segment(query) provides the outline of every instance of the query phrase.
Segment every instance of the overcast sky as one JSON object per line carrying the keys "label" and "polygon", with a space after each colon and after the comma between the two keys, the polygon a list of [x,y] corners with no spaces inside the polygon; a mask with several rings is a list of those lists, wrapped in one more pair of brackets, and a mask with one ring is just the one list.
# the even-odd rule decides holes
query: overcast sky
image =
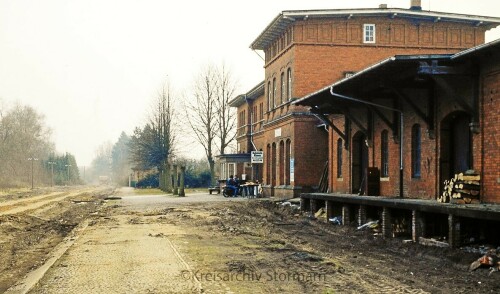
{"label": "overcast sky", "polygon": [[[379,0],[305,0],[201,1],[187,0],[177,1],[155,0],[0,0],[0,107],[10,107],[17,102],[30,105],[46,116],[46,123],[53,131],[53,139],[59,152],[69,152],[75,155],[79,165],[89,165],[98,146],[107,141],[115,142],[123,130],[130,135],[135,127],[143,125],[150,102],[167,77],[177,93],[185,92],[202,66],[211,63],[224,63],[230,67],[240,86],[240,93],[244,93],[264,79],[263,60],[249,48],[250,44],[281,11],[299,9],[373,8],[384,2],[390,7],[409,8],[410,0],[389,1]],[[500,0],[422,0],[423,10],[438,11],[500,17]],[[180,150],[184,154],[202,158],[201,149],[190,146],[189,150]],[[487,32],[487,42],[500,37],[499,28]]]}

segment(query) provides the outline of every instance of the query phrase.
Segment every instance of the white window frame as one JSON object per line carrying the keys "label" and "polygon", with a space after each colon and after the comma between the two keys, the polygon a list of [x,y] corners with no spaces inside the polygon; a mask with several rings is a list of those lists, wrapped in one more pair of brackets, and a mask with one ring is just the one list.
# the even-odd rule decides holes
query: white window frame
{"label": "white window frame", "polygon": [[363,43],[376,43],[376,28],[375,24],[364,24],[363,27]]}
{"label": "white window frame", "polygon": [[236,164],[234,163],[227,163],[227,174],[226,179],[231,175],[235,176],[236,172]]}

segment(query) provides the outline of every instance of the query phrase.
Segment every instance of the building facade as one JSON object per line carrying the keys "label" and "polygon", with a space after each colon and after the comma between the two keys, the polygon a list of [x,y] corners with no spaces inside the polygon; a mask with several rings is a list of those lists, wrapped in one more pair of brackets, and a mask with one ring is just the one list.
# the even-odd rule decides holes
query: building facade
{"label": "building facade", "polygon": [[[262,90],[252,99],[243,99],[241,95],[234,99],[233,105],[242,117],[238,126],[238,144],[242,153],[261,149],[264,153],[264,162],[261,168],[264,195],[290,197],[317,189],[326,167],[329,172],[329,185],[342,192],[356,192],[353,187],[360,186],[368,152],[362,146],[373,143],[359,134],[352,140],[358,151],[357,162],[351,161],[353,156],[339,152],[347,159],[341,162],[341,177],[331,172],[339,163],[335,160],[336,146],[343,150],[351,147],[351,142],[334,142],[335,138],[325,127],[328,123],[320,119],[316,113],[309,111],[310,107],[321,109],[321,105],[294,103],[298,98],[311,96],[334,82],[354,74],[373,64],[395,55],[404,54],[423,55],[456,53],[483,43],[485,31],[497,25],[499,20],[494,18],[422,11],[417,0],[409,9],[389,9],[382,6],[376,9],[361,9],[284,11],[273,20],[251,45],[251,49],[265,51],[265,80],[256,87]],[[348,121],[344,119],[345,113],[340,114],[338,119],[349,125],[340,127],[350,127],[354,117],[361,126],[365,113],[352,112]],[[395,135],[391,133],[384,136],[389,147],[389,153],[398,149],[388,142]],[[355,173],[359,183],[352,183],[351,178],[343,175]],[[392,185],[388,185],[381,190],[390,194]],[[419,191],[418,185],[410,192]]]}
{"label": "building facade", "polygon": [[[445,182],[459,174],[472,170],[479,175],[480,187],[479,199],[485,203],[499,203],[500,168],[498,164],[500,159],[498,117],[498,90],[500,78],[499,40],[455,54],[395,56],[338,82],[296,102],[301,105],[307,105],[314,111],[320,113],[332,129],[329,136],[330,170],[329,185],[331,192],[354,194],[375,195],[430,199],[435,199],[444,192]],[[367,190],[370,167],[379,174],[379,190],[374,194]]]}

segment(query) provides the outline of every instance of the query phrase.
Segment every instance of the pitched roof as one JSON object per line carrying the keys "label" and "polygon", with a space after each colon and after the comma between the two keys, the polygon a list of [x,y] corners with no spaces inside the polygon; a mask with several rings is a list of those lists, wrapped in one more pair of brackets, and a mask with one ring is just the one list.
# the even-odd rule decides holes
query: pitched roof
{"label": "pitched roof", "polygon": [[376,8],[372,9],[337,9],[315,10],[296,10],[284,11],[279,14],[250,45],[250,48],[254,50],[264,50],[275,38],[280,36],[291,24],[298,20],[325,18],[344,18],[348,19],[359,16],[363,17],[372,16],[382,17],[401,18],[411,19],[423,21],[438,22],[436,21],[446,22],[467,23],[477,26],[485,26],[489,29],[500,25],[500,18],[496,17],[492,17],[471,15],[430,11],[394,8]]}

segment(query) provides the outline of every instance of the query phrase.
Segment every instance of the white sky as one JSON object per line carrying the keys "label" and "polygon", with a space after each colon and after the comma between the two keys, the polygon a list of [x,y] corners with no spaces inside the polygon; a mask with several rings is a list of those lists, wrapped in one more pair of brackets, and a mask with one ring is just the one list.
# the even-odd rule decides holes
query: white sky
{"label": "white sky", "polygon": [[[75,155],[79,165],[89,165],[98,146],[107,141],[115,142],[123,130],[130,135],[135,127],[143,125],[151,100],[168,75],[175,92],[184,93],[202,66],[211,63],[224,63],[231,68],[240,85],[240,93],[244,93],[264,79],[263,61],[248,46],[281,11],[299,9],[375,8],[385,2],[389,7],[408,8],[411,0],[388,1],[384,0],[300,0],[207,1],[197,0],[168,1],[161,0],[0,0],[0,105],[11,106],[16,102],[31,105],[46,116],[46,124],[53,129],[53,139],[59,152],[69,152]],[[422,0],[423,9],[437,11],[500,17],[500,0]],[[202,150],[191,145],[188,150],[179,150],[184,154],[202,158]],[[487,42],[500,37],[500,28],[487,32]]]}

